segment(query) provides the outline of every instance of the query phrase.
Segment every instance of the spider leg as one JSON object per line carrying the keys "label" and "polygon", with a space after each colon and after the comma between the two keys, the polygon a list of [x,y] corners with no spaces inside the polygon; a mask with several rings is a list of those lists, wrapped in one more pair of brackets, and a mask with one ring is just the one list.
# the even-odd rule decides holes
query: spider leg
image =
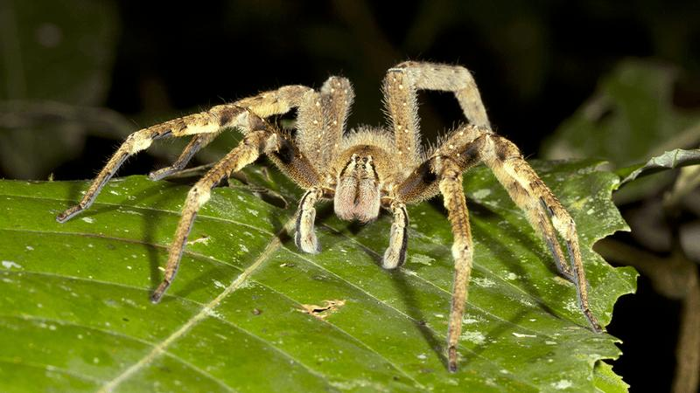
{"label": "spider leg", "polygon": [[444,205],[448,212],[448,218],[451,224],[454,242],[452,248],[452,253],[455,264],[455,268],[447,339],[448,367],[451,372],[456,372],[458,359],[457,348],[462,328],[462,320],[468,293],[468,288],[472,267],[472,241],[466,200],[462,186],[462,170],[456,162],[444,158],[441,163],[441,172],[439,178],[439,188],[444,200]]}
{"label": "spider leg", "polygon": [[57,222],[63,223],[91,206],[97,196],[108,181],[126,160],[130,156],[149,147],[154,140],[171,135],[171,129],[165,125],[157,126],[141,130],[129,135],[91,184],[89,188],[79,203],[67,209],[56,217]]}
{"label": "spider leg", "polygon": [[390,244],[383,257],[382,263],[382,267],[386,269],[394,269],[401,266],[405,263],[408,238],[408,214],[404,203],[394,200],[390,206],[394,219],[391,227],[390,238]]}
{"label": "spider leg", "polygon": [[199,209],[209,200],[212,188],[218,184],[222,179],[239,170],[253,162],[263,153],[267,150],[275,150],[279,148],[278,134],[263,129],[247,133],[243,140],[208,172],[190,189],[172,242],[169,249],[169,253],[163,280],[151,297],[151,301],[155,303],[159,302],[161,298],[174,279],[193,223]]}
{"label": "spider leg", "polygon": [[[63,223],[89,207],[107,182],[116,172],[129,156],[133,155],[149,147],[154,140],[168,136],[180,136],[218,133],[221,129],[229,127],[237,127],[245,134],[256,127],[251,127],[250,120],[256,121],[275,114],[284,113],[299,105],[304,94],[312,89],[304,86],[292,85],[244,99],[234,103],[216,106],[205,112],[197,113],[172,120],[138,131],[130,135],[115,153],[93,181],[80,202],[57,216],[57,221]],[[187,154],[193,151],[186,149]],[[248,116],[252,113],[258,116]]]}
{"label": "spider leg", "polygon": [[[560,271],[576,285],[579,305],[583,313],[587,318],[593,330],[599,332],[603,330],[589,306],[587,282],[583,265],[575,222],[551,191],[523,158],[518,149],[513,143],[502,137],[492,134],[485,134],[487,139],[482,154],[482,159],[491,168],[498,179],[508,191],[511,197],[519,207],[527,213],[530,221],[535,228],[540,230],[555,258]],[[569,258],[570,268],[566,264],[559,245],[554,234],[555,230],[565,242]]]}
{"label": "spider leg", "polygon": [[394,131],[398,154],[407,158],[405,166],[409,167],[420,164],[421,154],[417,96],[417,91],[422,89],[448,91],[454,93],[467,119],[473,124],[478,126],[489,127],[489,121],[476,84],[470,72],[465,67],[432,63],[407,61],[399,64],[389,70],[384,81],[384,92],[387,109],[390,115]]}
{"label": "spider leg", "polygon": [[296,140],[300,150],[316,165],[316,169],[320,172],[327,169],[327,165],[336,155],[344,132],[345,124],[354,96],[351,84],[346,78],[336,77],[330,77],[324,84],[319,92],[310,92],[304,96],[298,111]]}
{"label": "spider leg", "polygon": [[[455,131],[434,153],[434,157],[453,157],[460,166],[465,168],[479,160],[483,161],[493,172],[518,207],[523,210],[532,226],[543,238],[551,252],[559,271],[576,285],[579,306],[594,331],[601,332],[602,328],[590,309],[588,298],[588,289],[575,224],[572,218],[551,191],[525,160],[516,146],[505,138],[497,135],[486,129],[473,126],[463,126]],[[569,265],[557,239],[556,232],[565,242],[569,258]]]}
{"label": "spider leg", "polygon": [[219,136],[220,130],[219,132],[208,134],[199,134],[194,136],[174,163],[171,165],[152,172],[148,174],[149,179],[155,181],[160,180],[184,169],[187,164],[194,156],[197,152],[210,143]]}
{"label": "spider leg", "polygon": [[[329,164],[337,154],[340,142],[344,132],[345,124],[354,95],[351,84],[346,78],[336,77],[331,77],[323,85],[320,92],[311,92],[304,95],[298,111],[296,143],[299,149],[309,159],[317,173],[327,173]],[[307,182],[310,186],[300,201],[296,224],[295,243],[300,250],[309,253],[320,253],[320,245],[314,232],[314,224],[316,211],[314,206],[320,198],[331,198],[334,190],[325,183],[319,184],[318,175],[315,175],[315,181]],[[324,178],[324,182],[328,182],[328,178]]]}
{"label": "spider leg", "polygon": [[[443,195],[454,236],[453,256],[455,260],[455,279],[448,337],[448,358],[450,369],[456,366],[456,346],[461,330],[461,320],[471,268],[471,239],[465,200],[461,183],[461,172],[483,161],[493,172],[518,207],[525,212],[532,226],[543,238],[552,253],[560,271],[576,285],[579,307],[594,331],[599,332],[603,330],[589,306],[587,282],[574,221],[554,195],[524,159],[515,145],[506,139],[495,134],[486,128],[466,124],[455,130],[427,161],[421,164],[395,188],[394,198],[405,203],[414,203],[432,197],[439,191]],[[570,266],[566,264],[556,233],[566,242]]]}

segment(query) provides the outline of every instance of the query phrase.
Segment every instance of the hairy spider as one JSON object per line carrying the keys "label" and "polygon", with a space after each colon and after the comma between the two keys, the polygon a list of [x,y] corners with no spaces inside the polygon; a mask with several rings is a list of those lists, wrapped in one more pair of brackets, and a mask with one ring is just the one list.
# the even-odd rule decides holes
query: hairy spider
{"label": "hairy spider", "polygon": [[[154,140],[164,137],[194,135],[191,141],[173,165],[151,173],[149,178],[156,180],[182,170],[195,153],[216,138],[225,128],[234,127],[243,133],[244,139],[195,184],[189,192],[171,245],[163,280],[150,299],[158,303],[175,277],[187,238],[198,210],[209,199],[211,189],[220,181],[266,154],[288,176],[306,191],[301,199],[296,224],[295,244],[306,253],[318,253],[320,249],[314,230],[315,206],[319,200],[333,199],[335,212],[341,219],[368,222],[377,218],[381,207],[390,210],[393,215],[389,246],[383,257],[382,268],[393,269],[401,266],[406,259],[408,218],[406,206],[442,194],[454,237],[452,251],[455,267],[447,341],[448,369],[455,372],[457,367],[457,348],[472,266],[472,239],[462,179],[462,172],[482,161],[489,167],[517,205],[524,210],[531,225],[541,235],[551,252],[559,272],[576,285],[580,308],[595,332],[603,331],[588,305],[587,285],[574,221],[557,199],[524,159],[515,145],[492,131],[478,90],[470,72],[461,66],[408,61],[389,69],[383,87],[391,128],[365,128],[345,133],[345,123],[354,94],[348,79],[330,77],[319,91],[300,85],[287,86],[147,128],[130,135],[94,180],[79,204],[68,209],[57,217],[58,222],[64,222],[89,207],[105,184],[129,156],[149,147]],[[469,123],[455,128],[436,148],[426,152],[421,148],[416,94],[419,89],[449,91],[455,95]],[[271,125],[265,118],[287,112],[298,107],[297,132],[294,136]],[[556,234],[564,240],[571,266],[567,262]]]}

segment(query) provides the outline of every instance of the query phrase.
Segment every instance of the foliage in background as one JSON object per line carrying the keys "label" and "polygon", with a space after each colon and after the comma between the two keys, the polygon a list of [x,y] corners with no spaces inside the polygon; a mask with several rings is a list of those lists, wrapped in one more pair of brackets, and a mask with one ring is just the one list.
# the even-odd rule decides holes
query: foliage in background
{"label": "foliage in background", "polygon": [[39,8],[33,2],[8,0],[0,3],[0,137],[0,169],[11,176],[28,179],[43,175],[68,158],[79,156],[85,141],[86,123],[101,126],[111,123],[106,119],[99,119],[104,110],[92,116],[93,112],[89,107],[101,105],[104,101],[111,83],[110,78],[117,36],[117,23],[113,16],[115,11],[110,2],[83,0],[71,0],[56,2],[42,2]]}
{"label": "foliage in background", "polygon": [[[682,110],[674,107],[673,94],[678,71],[667,65],[636,59],[630,59],[620,63],[612,72],[601,80],[595,94],[576,111],[573,116],[564,122],[553,136],[543,146],[543,156],[553,159],[599,157],[611,162],[625,177],[651,159],[673,149],[697,147],[700,142],[700,110]],[[633,202],[669,184],[673,179],[672,173],[666,171],[659,177],[634,183],[616,193],[615,199],[619,203]],[[686,154],[672,154],[668,157],[674,166],[688,165],[698,161],[698,152]]]}
{"label": "foliage in background", "polygon": [[[700,189],[700,151],[697,147],[700,142],[700,112],[696,110],[681,110],[675,107],[673,100],[677,72],[670,67],[643,60],[629,60],[622,63],[609,75],[602,80],[595,95],[590,99],[565,123],[544,147],[545,155],[558,158],[585,157],[608,157],[622,179],[620,188],[614,196],[632,230],[630,239],[619,236],[605,239],[596,245],[596,250],[608,260],[635,267],[650,280],[655,291],[662,296],[678,301],[680,305],[672,391],[676,393],[696,392],[700,384],[700,274],[697,267],[700,262]],[[646,314],[645,319],[654,317]]]}

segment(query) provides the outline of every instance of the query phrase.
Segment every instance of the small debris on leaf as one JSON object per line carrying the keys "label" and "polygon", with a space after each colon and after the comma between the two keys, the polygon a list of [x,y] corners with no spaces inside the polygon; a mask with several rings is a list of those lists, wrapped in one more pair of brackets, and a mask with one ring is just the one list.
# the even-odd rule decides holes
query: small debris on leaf
{"label": "small debris on leaf", "polygon": [[345,300],[324,300],[325,305],[323,306],[303,304],[301,306],[300,312],[308,314],[322,320],[332,313],[336,312],[339,308],[345,305]]}

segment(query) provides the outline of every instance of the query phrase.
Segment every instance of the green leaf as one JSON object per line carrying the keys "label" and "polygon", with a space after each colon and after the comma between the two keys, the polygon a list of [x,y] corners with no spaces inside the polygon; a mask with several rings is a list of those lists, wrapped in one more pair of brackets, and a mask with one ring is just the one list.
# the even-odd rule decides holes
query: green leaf
{"label": "green leaf", "polygon": [[[464,177],[475,243],[474,271],[460,349],[460,371],[448,374],[443,355],[452,280],[451,232],[439,199],[410,207],[409,254],[405,267],[396,271],[384,271],[379,262],[387,243],[391,218],[385,215],[366,227],[336,219],[329,204],[318,207],[317,232],[324,250],[317,256],[299,253],[284,228],[292,221],[300,191],[275,171],[254,167],[246,170],[247,183],[270,188],[290,204],[286,209],[267,203],[252,188],[234,180],[232,188],[218,188],[198,216],[178,276],[160,305],[149,304],[149,293],[159,283],[168,248],[188,187],[165,182],[150,182],[139,175],[109,182],[92,208],[65,224],[56,224],[55,215],[78,200],[87,183],[0,181],[0,385],[0,391],[87,390],[116,386],[118,391],[456,391],[595,391],[601,387],[594,363],[619,356],[615,337],[591,332],[577,306],[574,286],[556,275],[552,257],[489,171],[480,166]],[[596,240],[627,227],[609,198],[618,177],[598,170],[595,161],[566,163],[538,162],[534,166],[576,219],[591,289],[591,306],[603,324],[609,323],[616,298],[635,289],[636,272],[630,268],[613,268],[590,250]],[[611,385],[624,389],[621,380]]]}
{"label": "green leaf", "polygon": [[[642,166],[650,157],[665,156],[665,151],[676,151],[680,148],[693,148],[700,142],[700,112],[675,108],[673,101],[673,91],[678,72],[674,68],[645,60],[629,59],[622,62],[608,75],[602,79],[593,96],[577,110],[575,114],[563,123],[553,136],[543,146],[543,156],[554,159],[589,157],[599,157],[611,162],[613,167],[625,175]],[[615,201],[620,204],[632,202],[656,192],[674,179],[671,173],[662,173],[655,177],[636,181],[628,185],[615,194]]]}
{"label": "green leaf", "polygon": [[658,172],[681,167],[700,164],[700,149],[689,150],[679,149],[665,152],[662,155],[651,158],[646,163],[630,166],[616,171],[622,179],[621,185],[625,184],[641,177],[650,175]]}
{"label": "green leaf", "polygon": [[596,388],[601,392],[612,393],[628,393],[629,385],[622,381],[621,377],[615,374],[612,369],[612,366],[603,362],[598,362],[595,367],[594,374]]}
{"label": "green leaf", "polygon": [[555,159],[593,157],[601,157],[620,167],[631,165],[675,148],[689,147],[700,142],[700,111],[681,110],[673,106],[673,88],[677,78],[677,71],[670,67],[643,60],[630,59],[620,63],[611,73],[602,79],[594,95],[576,111],[574,115],[563,123],[553,136],[544,145],[543,152],[546,157]]}

